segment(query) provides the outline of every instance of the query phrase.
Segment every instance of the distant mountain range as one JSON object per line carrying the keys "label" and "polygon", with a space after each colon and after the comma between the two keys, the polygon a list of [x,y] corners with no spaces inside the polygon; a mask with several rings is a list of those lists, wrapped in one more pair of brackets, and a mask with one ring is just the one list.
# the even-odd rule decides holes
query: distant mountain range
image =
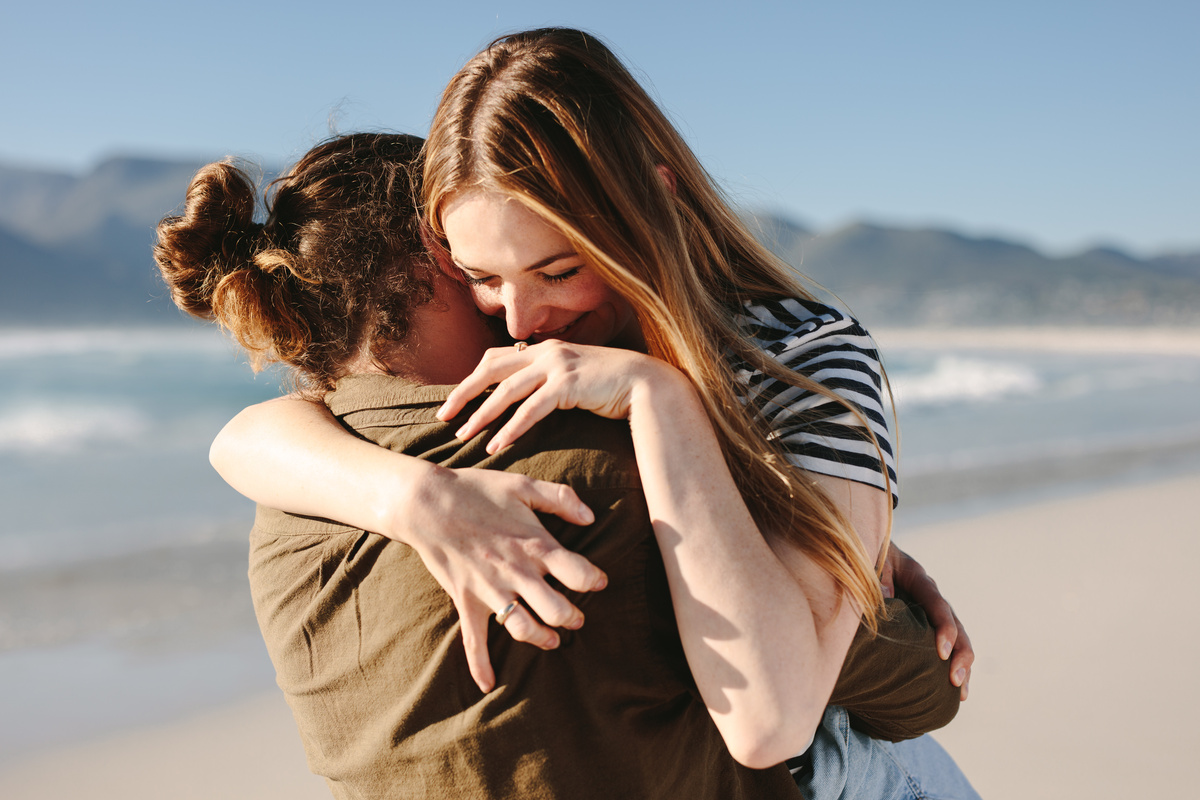
{"label": "distant mountain range", "polygon": [[[1051,258],[1020,242],[966,236],[952,231],[895,228],[863,223],[816,233],[783,216],[768,212],[746,214],[763,241],[786,261],[836,295],[872,324],[980,325],[1033,324],[1200,325],[1200,251],[1142,260],[1113,249],[1095,249],[1065,258]],[[126,157],[108,159],[84,176],[0,166],[0,324],[117,324],[181,320],[157,275],[151,257],[155,225],[162,216],[179,211],[189,179],[202,163]]]}
{"label": "distant mountain range", "polygon": [[3,324],[24,323],[68,324],[165,321],[179,317],[154,269],[151,251],[157,221],[181,206],[188,183],[201,162],[173,162],[135,158],[113,158],[100,163],[93,171],[81,176],[0,166],[0,267],[5,289],[0,294],[0,320]]}
{"label": "distant mountain range", "polygon": [[903,229],[860,223],[817,234],[775,214],[754,214],[761,240],[782,258],[848,304],[862,318],[875,324],[910,325],[1022,325],[1026,324],[1109,325],[1200,325],[1200,253],[1176,254],[1141,261],[1115,249],[1099,248],[1062,258],[1049,257],[1022,243],[992,238],[974,238],[947,230]]}

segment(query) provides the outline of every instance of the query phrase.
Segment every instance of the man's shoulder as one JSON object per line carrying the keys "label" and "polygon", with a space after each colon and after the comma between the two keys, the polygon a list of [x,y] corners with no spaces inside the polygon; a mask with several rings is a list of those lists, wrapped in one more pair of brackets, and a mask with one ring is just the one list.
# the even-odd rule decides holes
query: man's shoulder
{"label": "man's shoulder", "polygon": [[461,441],[454,434],[485,398],[476,398],[453,421],[438,420],[436,412],[454,387],[422,385],[400,378],[375,374],[351,376],[341,379],[326,400],[333,414],[359,436],[389,449],[450,468],[485,468],[521,473],[540,480],[569,483],[577,488],[623,488],[641,490],[627,421],[605,419],[589,412],[574,410],[553,411],[512,445],[495,454],[486,452],[487,442],[510,417],[515,405],[471,440]]}
{"label": "man's shoulder", "polygon": [[352,374],[339,379],[334,389],[326,395],[325,401],[334,415],[339,417],[371,410],[383,410],[407,412],[424,421],[434,420],[437,407],[441,405],[454,387],[446,385],[423,385],[399,376],[380,374]]}

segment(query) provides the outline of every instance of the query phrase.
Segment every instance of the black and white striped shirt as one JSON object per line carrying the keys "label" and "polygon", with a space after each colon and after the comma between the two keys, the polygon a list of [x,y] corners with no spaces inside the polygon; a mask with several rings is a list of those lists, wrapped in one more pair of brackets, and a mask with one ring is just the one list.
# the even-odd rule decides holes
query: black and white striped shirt
{"label": "black and white striped shirt", "polygon": [[892,493],[893,506],[899,501],[894,452],[883,402],[882,370],[874,341],[854,318],[815,301],[788,299],[745,303],[735,320],[743,332],[781,365],[808,377],[850,402],[867,420],[884,457],[881,465],[879,454],[859,419],[842,405],[822,395],[785,384],[762,373],[739,358],[731,357],[731,364],[743,391],[743,398],[769,422],[772,438],[780,445],[791,463],[801,469],[867,484]]}

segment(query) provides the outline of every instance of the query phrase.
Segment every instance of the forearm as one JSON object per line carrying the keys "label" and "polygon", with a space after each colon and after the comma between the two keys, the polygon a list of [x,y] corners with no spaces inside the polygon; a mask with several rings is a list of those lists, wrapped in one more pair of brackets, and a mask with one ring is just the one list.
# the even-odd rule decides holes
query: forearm
{"label": "forearm", "polygon": [[352,435],[340,425],[324,405],[289,395],[244,409],[220,431],[210,450],[210,461],[222,478],[240,493],[261,504],[293,513],[327,518],[363,529],[396,536],[395,511],[434,468],[430,464],[386,449]]}
{"label": "forearm", "polygon": [[631,395],[630,422],[645,492],[667,572],[681,636],[699,690],[734,757],[749,766],[765,767],[783,760],[804,748],[819,721],[858,623],[859,611],[839,600],[832,580],[798,553],[789,553],[786,565],[759,532],[725,464],[710,423],[691,386],[680,376],[639,383]]}

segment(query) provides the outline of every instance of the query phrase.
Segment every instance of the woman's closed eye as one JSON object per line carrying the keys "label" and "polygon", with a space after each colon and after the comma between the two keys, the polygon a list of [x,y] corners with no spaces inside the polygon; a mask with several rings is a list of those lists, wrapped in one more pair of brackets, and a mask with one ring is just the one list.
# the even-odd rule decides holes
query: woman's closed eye
{"label": "woman's closed eye", "polygon": [[[577,266],[559,273],[538,273],[542,280],[552,284],[566,282],[580,273],[581,267]],[[495,275],[475,275],[460,269],[459,273],[464,281],[471,286],[484,286],[489,285],[497,279]]]}
{"label": "woman's closed eye", "polygon": [[548,282],[553,283],[557,283],[566,281],[580,273],[581,267],[576,266],[558,274],[541,273],[543,279]]}

